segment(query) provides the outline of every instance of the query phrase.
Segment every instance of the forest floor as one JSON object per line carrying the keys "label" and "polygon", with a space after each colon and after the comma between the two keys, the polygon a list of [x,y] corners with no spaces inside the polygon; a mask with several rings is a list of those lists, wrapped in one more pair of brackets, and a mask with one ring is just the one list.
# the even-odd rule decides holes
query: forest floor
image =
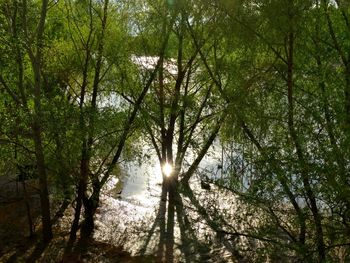
{"label": "forest floor", "polygon": [[[157,260],[151,256],[142,256],[144,257],[133,256],[121,247],[115,246],[108,243],[95,240],[91,240],[82,247],[77,245],[69,255],[63,256],[66,248],[66,244],[69,236],[69,232],[66,227],[62,229],[62,225],[70,226],[66,216],[62,217],[62,211],[58,211],[63,208],[66,214],[71,214],[73,210],[72,206],[62,207],[53,207],[53,211],[56,211],[56,216],[53,217],[54,225],[54,239],[48,244],[42,244],[40,241],[40,206],[38,193],[35,180],[26,182],[27,198],[24,198],[23,189],[21,183],[17,184],[14,179],[10,180],[0,176],[0,262],[70,262],[74,263],[85,262],[136,262],[156,262]],[[26,199],[30,207],[30,212],[35,230],[35,235],[30,238],[27,211],[25,201]]]}

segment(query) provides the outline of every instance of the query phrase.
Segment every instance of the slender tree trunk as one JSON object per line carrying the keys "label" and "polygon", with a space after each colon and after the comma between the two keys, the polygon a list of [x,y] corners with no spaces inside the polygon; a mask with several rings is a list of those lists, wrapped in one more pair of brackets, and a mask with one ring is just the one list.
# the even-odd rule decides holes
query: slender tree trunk
{"label": "slender tree trunk", "polygon": [[85,148],[83,145],[82,157],[80,165],[80,177],[78,185],[76,203],[75,212],[73,221],[70,232],[70,237],[69,242],[72,243],[76,240],[76,234],[79,228],[79,223],[83,202],[83,198],[84,198],[87,186],[88,168],[87,160],[86,155]]}
{"label": "slender tree trunk", "polygon": [[[288,107],[288,122],[289,132],[292,140],[294,144],[299,161],[301,170],[302,181],[305,189],[306,195],[310,203],[311,207],[311,211],[314,219],[315,227],[315,234],[317,246],[317,250],[319,255],[319,262],[324,262],[326,257],[325,254],[325,248],[323,236],[323,231],[322,226],[321,217],[318,210],[316,199],[309,181],[309,172],[307,167],[308,165],[304,157],[303,151],[294,125],[294,101],[293,94],[294,84],[293,80],[294,66],[294,46],[295,36],[292,28],[288,35],[288,48],[287,46],[288,53],[287,64],[288,68],[287,77]],[[290,22],[291,24],[292,18]]]}
{"label": "slender tree trunk", "polygon": [[[78,183],[77,188],[76,206],[75,209],[74,217],[70,232],[69,244],[73,244],[76,239],[76,234],[79,228],[79,223],[83,202],[83,198],[85,194],[87,186],[88,172],[88,164],[89,164],[87,148],[86,129],[86,123],[84,117],[84,106],[85,100],[86,90],[88,83],[88,76],[89,64],[91,56],[91,41],[93,32],[92,23],[92,18],[90,14],[90,30],[88,37],[85,48],[85,58],[83,66],[82,79],[82,83],[80,89],[80,97],[79,108],[80,112],[79,121],[80,130],[82,131],[81,140],[81,149],[80,170]],[[92,8],[90,3],[90,13]]]}
{"label": "slender tree trunk", "polygon": [[40,127],[36,119],[33,125],[33,133],[35,148],[39,180],[40,192],[41,213],[42,215],[43,237],[44,242],[48,242],[52,237],[52,229],[51,224],[50,207],[49,194],[48,190],[46,170],[43,150],[42,145]]}
{"label": "slender tree trunk", "polygon": [[[344,130],[345,134],[349,134],[350,126],[350,51],[348,50],[340,43],[335,31],[335,28],[332,21],[328,10],[329,6],[329,1],[321,0],[321,7],[322,5],[326,16],[329,33],[332,39],[333,45],[343,65],[344,71],[345,84],[344,91]],[[347,33],[350,29],[350,26],[348,14],[344,11],[345,3],[343,7],[343,1],[336,1],[338,5],[338,12],[340,9],[343,19],[344,24],[345,22]],[[350,142],[350,138],[347,137],[346,145],[349,149]]]}
{"label": "slender tree trunk", "polygon": [[27,216],[28,222],[29,235],[31,238],[34,234],[34,228],[33,223],[30,206],[28,193],[27,193],[25,180],[22,181],[23,195],[24,201],[26,209]]}
{"label": "slender tree trunk", "polygon": [[[63,153],[63,144],[61,140],[60,139],[59,133],[56,131],[54,134],[54,139],[56,146],[56,156],[58,164],[58,182],[63,193],[64,197],[64,203],[69,203],[70,198],[71,198],[70,194],[70,189],[69,180],[67,172],[67,166],[64,160]],[[65,131],[63,127],[62,129],[62,133],[65,134]]]}
{"label": "slender tree trunk", "polygon": [[[42,119],[41,99],[42,93],[42,52],[44,36],[44,31],[48,5],[48,0],[42,0],[40,18],[36,33],[36,38],[35,53],[28,42],[28,52],[34,76],[34,111],[32,125],[33,138],[38,171],[40,194],[41,211],[43,232],[43,238],[44,242],[48,242],[53,237],[52,232],[50,212],[50,206],[45,161],[42,139],[41,123]],[[24,14],[24,30],[27,32],[26,14]],[[24,0],[24,9],[26,9],[27,2]]]}
{"label": "slender tree trunk", "polygon": [[[192,204],[195,206],[197,213],[199,213],[206,222],[209,227],[214,231],[215,231],[219,239],[222,238],[222,237],[225,232],[223,229],[224,225],[228,225],[226,223],[217,221],[212,219],[211,215],[208,214],[207,210],[203,207],[195,196],[195,195],[189,185],[188,182],[183,182],[182,187],[182,192],[185,196],[189,198]],[[223,244],[227,250],[231,253],[233,261],[236,262],[240,262],[244,263],[247,262],[243,256],[241,255],[239,251],[232,243],[225,240]]]}
{"label": "slender tree trunk", "polygon": [[[91,103],[89,111],[87,139],[86,144],[86,148],[84,153],[85,163],[85,174],[83,178],[88,179],[88,170],[90,166],[90,162],[91,154],[93,143],[93,138],[95,130],[95,126],[97,106],[97,99],[99,87],[101,80],[101,70],[102,68],[105,34],[107,23],[107,18],[109,1],[105,0],[103,5],[103,9],[102,28],[98,47],[97,52],[97,58],[93,83],[92,89],[92,94]],[[92,195],[89,197],[87,196],[86,187],[86,182],[84,182],[85,186],[85,190],[82,197],[84,208],[84,223],[82,227],[82,233],[86,239],[91,236],[93,232],[94,228],[94,215],[99,204],[99,198],[100,192],[102,185],[98,181],[98,173],[93,180],[94,182]]]}
{"label": "slender tree trunk", "polygon": [[[345,87],[344,91],[345,97],[345,110],[346,118],[345,116],[346,122],[346,131],[345,131],[348,135],[350,131],[350,52],[349,50],[348,63],[346,64],[345,71]],[[350,144],[350,137],[348,140],[348,147]]]}
{"label": "slender tree trunk", "polygon": [[33,135],[37,165],[39,179],[40,191],[40,197],[42,217],[43,231],[43,235],[44,241],[49,241],[52,237],[52,233],[50,211],[50,205],[47,178],[45,161],[44,152],[42,144],[41,121],[41,81],[40,66],[40,62],[36,61],[33,66],[34,68],[35,81],[34,100],[34,105],[35,109],[34,120],[32,125]]}
{"label": "slender tree trunk", "polygon": [[[289,200],[292,204],[294,209],[296,212],[298,218],[299,228],[299,236],[298,240],[302,249],[304,250],[306,231],[305,215],[298,204],[295,196],[289,186],[287,180],[284,175],[284,173],[281,169],[279,164],[275,160],[271,160],[270,164],[273,171],[270,172],[276,173],[277,179],[280,183]],[[250,140],[256,147],[262,156],[266,156],[266,160],[268,156],[266,153],[266,151],[243,120],[241,120],[241,125],[244,132]],[[241,119],[241,117],[238,118]]]}
{"label": "slender tree trunk", "polygon": [[168,193],[166,185],[164,180],[163,179],[162,188],[161,197],[159,209],[159,229],[160,232],[159,237],[158,248],[157,253],[157,257],[159,261],[162,261],[163,259],[165,242],[166,238],[166,222],[165,218],[167,206],[167,197]]}
{"label": "slender tree trunk", "polygon": [[174,262],[174,237],[175,215],[175,205],[176,197],[177,185],[176,178],[174,177],[169,177],[168,184],[168,192],[169,196],[167,214],[166,246],[166,262],[170,262],[168,263]]}

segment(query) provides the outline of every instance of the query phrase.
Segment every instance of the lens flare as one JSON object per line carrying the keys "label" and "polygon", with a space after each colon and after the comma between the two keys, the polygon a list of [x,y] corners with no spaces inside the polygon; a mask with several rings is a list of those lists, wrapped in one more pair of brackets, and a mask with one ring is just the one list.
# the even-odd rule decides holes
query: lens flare
{"label": "lens flare", "polygon": [[165,163],[162,168],[164,174],[168,177],[170,176],[173,170],[172,166],[168,163]]}

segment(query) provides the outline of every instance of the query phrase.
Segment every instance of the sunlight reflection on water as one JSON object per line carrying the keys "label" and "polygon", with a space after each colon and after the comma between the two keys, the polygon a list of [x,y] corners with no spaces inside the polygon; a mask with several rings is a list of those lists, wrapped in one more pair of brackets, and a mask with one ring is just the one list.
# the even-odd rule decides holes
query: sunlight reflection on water
{"label": "sunlight reflection on water", "polygon": [[155,212],[158,207],[161,188],[162,177],[160,167],[155,158],[151,159],[144,162],[139,165],[137,162],[129,162],[122,167],[126,174],[126,178],[122,178],[121,180],[125,180],[122,192],[120,195],[114,193],[113,189],[119,181],[119,179],[112,176],[105,186],[101,198],[101,206],[96,217],[96,226],[95,237],[99,240],[109,242],[115,245],[123,245],[124,249],[134,254],[137,252],[142,244],[142,239],[139,234],[146,229],[145,225],[149,226],[155,217]]}
{"label": "sunlight reflection on water", "polygon": [[[135,255],[139,252],[155,220],[160,200],[162,178],[160,165],[154,155],[146,161],[139,164],[138,162],[129,162],[123,165],[122,169],[126,173],[126,178],[120,178],[124,183],[123,189],[120,195],[116,194],[112,191],[118,183],[119,179],[114,177],[109,180],[104,188],[101,198],[101,205],[96,216],[96,229],[94,237],[98,240],[110,243],[117,246],[122,245],[124,249]],[[209,235],[214,237],[215,235],[198,215],[193,214],[191,217],[197,222],[193,224],[196,235],[203,240]],[[217,167],[219,151],[216,149],[202,161],[201,169],[210,172],[208,173],[217,176],[211,171]],[[201,202],[206,203],[209,195],[206,190],[201,189],[199,179],[192,180],[192,186]],[[154,253],[159,236],[159,231],[155,231],[147,247],[146,253]],[[222,209],[232,209],[232,200],[227,199],[220,202]],[[176,223],[174,230],[175,243],[181,245],[181,241],[179,240],[180,230]],[[213,191],[209,197],[219,201],[218,196]],[[188,207],[192,206],[189,200],[184,200],[184,204]],[[179,251],[175,249],[174,253],[179,255]]]}

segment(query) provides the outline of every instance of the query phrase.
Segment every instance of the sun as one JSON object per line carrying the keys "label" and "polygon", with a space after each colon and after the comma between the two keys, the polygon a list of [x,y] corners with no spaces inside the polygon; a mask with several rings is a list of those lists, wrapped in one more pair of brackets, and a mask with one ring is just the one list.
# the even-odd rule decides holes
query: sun
{"label": "sun", "polygon": [[165,163],[162,168],[163,173],[168,177],[172,174],[173,169],[172,165],[168,164],[170,163]]}

